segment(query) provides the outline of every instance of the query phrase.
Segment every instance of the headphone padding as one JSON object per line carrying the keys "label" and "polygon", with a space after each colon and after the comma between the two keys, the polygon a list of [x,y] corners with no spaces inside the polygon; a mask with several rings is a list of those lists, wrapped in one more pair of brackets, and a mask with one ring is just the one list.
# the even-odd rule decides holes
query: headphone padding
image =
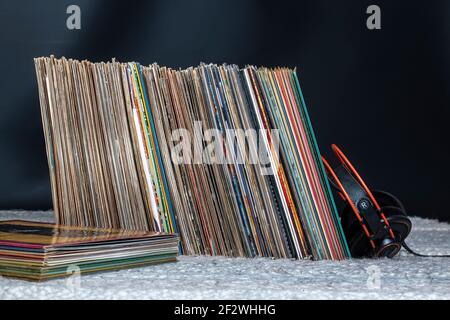
{"label": "headphone padding", "polygon": [[412,227],[412,224],[410,220],[407,216],[406,213],[399,208],[394,206],[386,206],[381,208],[382,211],[385,215],[388,222],[391,227],[398,242],[403,242],[410,232]]}
{"label": "headphone padding", "polygon": [[358,258],[365,257],[369,257],[373,255],[372,248],[370,244],[370,242],[366,235],[364,233],[360,225],[359,224],[359,229],[358,231],[353,233],[349,238],[348,236],[348,243],[349,247],[352,257]]}
{"label": "headphone padding", "polygon": [[342,224],[344,228],[344,231],[352,257],[358,258],[371,256],[373,254],[371,246],[369,240],[366,235],[365,235],[360,223],[357,218],[350,205],[347,204],[343,209],[342,220]]}

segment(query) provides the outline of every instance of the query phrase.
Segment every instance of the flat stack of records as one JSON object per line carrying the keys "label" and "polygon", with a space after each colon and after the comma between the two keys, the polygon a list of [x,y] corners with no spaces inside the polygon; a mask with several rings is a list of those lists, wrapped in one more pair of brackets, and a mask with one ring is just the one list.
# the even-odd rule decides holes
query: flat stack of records
{"label": "flat stack of records", "polygon": [[0,275],[9,276],[33,280],[44,280],[73,274],[74,272],[85,273],[108,270],[114,270],[135,267],[164,262],[175,261],[178,251],[178,236],[154,232],[114,230],[56,226],[52,224],[38,223],[19,221],[0,222]]}
{"label": "flat stack of records", "polygon": [[41,107],[50,171],[55,212],[58,223],[65,225],[160,231],[180,234],[183,254],[200,254],[253,257],[258,256],[284,258],[345,259],[350,255],[331,194],[295,70],[284,68],[267,69],[249,66],[243,69],[233,65],[203,65],[183,70],[175,70],[154,64],[147,67],[134,63],[95,63],[49,57],[35,59]]}

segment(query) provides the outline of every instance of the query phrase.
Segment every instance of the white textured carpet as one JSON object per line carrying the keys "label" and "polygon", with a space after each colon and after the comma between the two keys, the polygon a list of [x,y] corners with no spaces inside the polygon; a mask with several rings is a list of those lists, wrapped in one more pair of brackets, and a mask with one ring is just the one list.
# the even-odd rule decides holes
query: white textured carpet
{"label": "white textured carpet", "polygon": [[[86,275],[78,279],[73,278],[53,280],[42,283],[34,283],[0,277],[0,299],[194,299],[450,299],[450,258],[423,258],[411,256],[402,251],[400,256],[393,259],[361,260],[356,259],[340,262],[322,261],[318,262],[263,259],[238,259],[218,257],[180,257],[179,262],[136,269]],[[421,253],[450,254],[450,225],[431,220],[413,218],[413,231],[408,239],[410,246]],[[52,221],[51,212],[24,212],[0,211],[0,220],[16,219]]]}

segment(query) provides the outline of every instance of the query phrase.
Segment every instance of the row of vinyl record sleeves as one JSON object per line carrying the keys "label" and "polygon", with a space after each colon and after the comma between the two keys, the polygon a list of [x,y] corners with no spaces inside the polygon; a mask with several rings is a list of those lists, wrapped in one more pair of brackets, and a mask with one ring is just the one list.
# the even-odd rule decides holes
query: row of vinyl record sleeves
{"label": "row of vinyl record sleeves", "polygon": [[[55,214],[60,224],[114,228],[153,230],[181,234],[182,253],[253,257],[258,256],[285,258],[343,259],[350,256],[326,176],[298,80],[296,70],[285,68],[263,68],[208,64],[177,70],[156,65],[144,66],[137,63],[96,63],[51,57],[35,59]],[[226,155],[246,154],[248,150],[265,150],[269,168],[267,174],[267,164],[240,162],[233,156],[231,162],[220,163],[211,158],[218,155],[206,152],[207,163],[174,163],[173,152],[179,142],[172,134],[181,128],[191,137],[195,137],[196,124],[200,123],[203,131],[214,128],[225,135],[226,130],[255,130],[260,132],[258,143],[237,137],[232,143],[226,139],[220,140],[219,149]],[[211,142],[204,139],[199,144],[207,150]],[[276,128],[278,141],[272,134]]]}

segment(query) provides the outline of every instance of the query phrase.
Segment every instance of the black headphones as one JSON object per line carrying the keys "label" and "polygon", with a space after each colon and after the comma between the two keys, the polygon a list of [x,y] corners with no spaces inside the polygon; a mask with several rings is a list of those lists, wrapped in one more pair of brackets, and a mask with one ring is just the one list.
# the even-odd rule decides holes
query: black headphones
{"label": "black headphones", "polygon": [[339,148],[333,144],[332,148],[341,163],[337,168],[333,169],[323,157],[322,158],[331,184],[336,190],[344,202],[344,207],[340,214],[341,222],[351,253],[353,257],[384,257],[393,258],[400,250],[402,245],[412,253],[408,247],[404,245],[404,241],[411,231],[412,224],[406,213],[405,207],[395,196],[387,192],[379,190],[370,190],[347,158]]}

